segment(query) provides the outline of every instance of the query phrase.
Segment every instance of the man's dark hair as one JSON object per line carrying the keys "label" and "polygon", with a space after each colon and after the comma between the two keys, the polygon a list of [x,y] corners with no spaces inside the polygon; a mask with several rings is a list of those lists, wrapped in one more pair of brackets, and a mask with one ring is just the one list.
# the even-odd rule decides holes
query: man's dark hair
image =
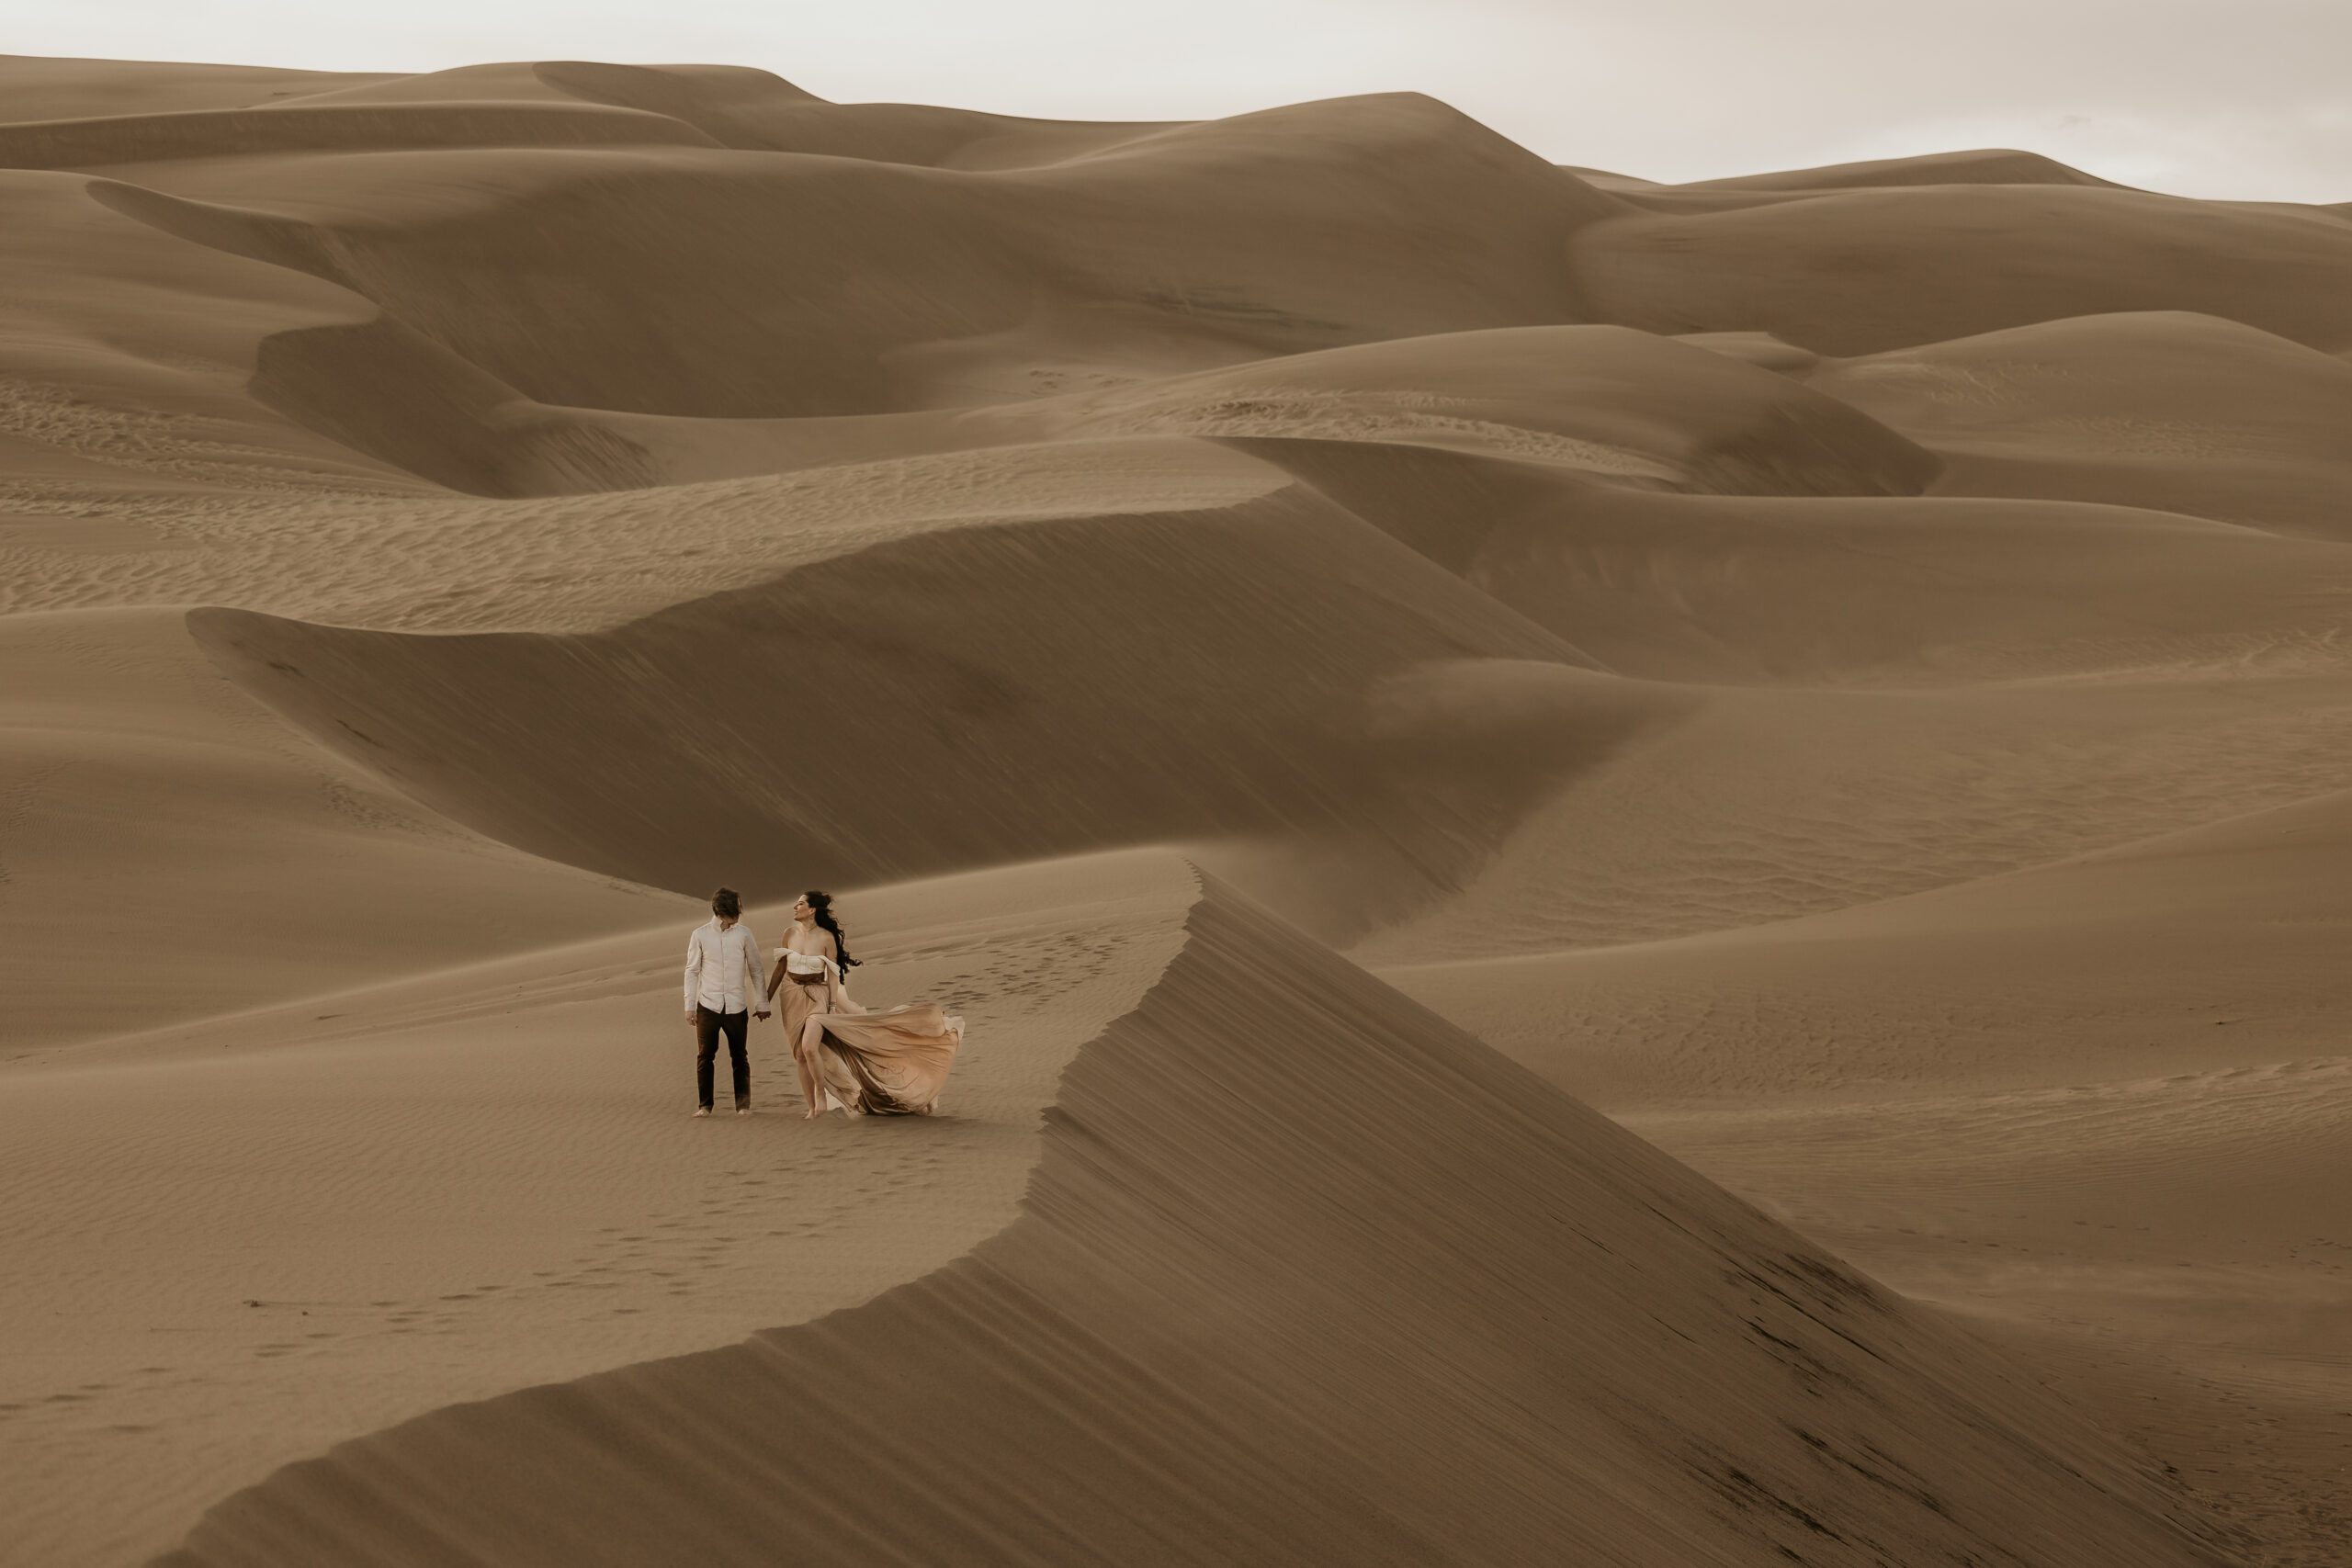
{"label": "man's dark hair", "polygon": [[715,915],[724,919],[739,919],[741,914],[740,896],[734,889],[720,886],[712,896],[711,907]]}

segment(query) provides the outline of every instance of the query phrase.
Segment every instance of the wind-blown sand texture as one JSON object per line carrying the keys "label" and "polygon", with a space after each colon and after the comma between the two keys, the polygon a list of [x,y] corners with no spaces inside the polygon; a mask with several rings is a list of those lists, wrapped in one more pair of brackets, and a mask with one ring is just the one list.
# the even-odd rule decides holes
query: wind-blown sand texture
{"label": "wind-blown sand texture", "polygon": [[[831,105],[756,70],[549,62],[400,76],[0,57],[0,1564],[1178,1563],[2330,1565],[2352,1557],[2352,220],[2337,209],[2182,201],[1999,150],[1668,186],[1549,164],[1434,101],[1398,94],[1185,124],[1059,124],[913,105]],[[939,1117],[799,1122],[781,1037],[753,1026],[756,1117],[694,1121],[675,964],[704,894],[729,882],[771,944],[797,889],[837,890],[869,1004],[940,1000],[970,1022]]]}

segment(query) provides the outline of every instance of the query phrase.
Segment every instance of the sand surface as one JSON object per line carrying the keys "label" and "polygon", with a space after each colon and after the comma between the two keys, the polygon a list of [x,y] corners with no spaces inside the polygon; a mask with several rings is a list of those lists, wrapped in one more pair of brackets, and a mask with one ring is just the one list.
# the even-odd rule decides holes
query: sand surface
{"label": "sand surface", "polygon": [[[418,76],[5,57],[0,80],[0,1565],[1320,1562],[2340,1564],[2352,1555],[2352,220],[2337,208],[2185,201],[1994,149],[1675,186],[1548,163],[1433,100],[1400,93],[1184,124],[1043,122],[922,105],[837,105],[737,67],[504,62]],[[676,964],[709,887],[729,883],[769,942],[800,888],[838,890],[867,1002],[944,1001],[971,1027],[938,1118],[799,1121],[777,1032],[754,1025],[756,1116],[695,1121]]]}

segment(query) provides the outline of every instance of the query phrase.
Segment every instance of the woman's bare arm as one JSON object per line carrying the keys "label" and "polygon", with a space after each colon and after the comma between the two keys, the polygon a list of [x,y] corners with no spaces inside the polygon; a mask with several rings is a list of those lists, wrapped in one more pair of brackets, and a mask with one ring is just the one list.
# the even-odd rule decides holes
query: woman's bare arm
{"label": "woman's bare arm", "polygon": [[829,980],[831,1010],[853,1014],[862,1014],[870,1010],[850,998],[841,977],[839,969],[829,970]]}

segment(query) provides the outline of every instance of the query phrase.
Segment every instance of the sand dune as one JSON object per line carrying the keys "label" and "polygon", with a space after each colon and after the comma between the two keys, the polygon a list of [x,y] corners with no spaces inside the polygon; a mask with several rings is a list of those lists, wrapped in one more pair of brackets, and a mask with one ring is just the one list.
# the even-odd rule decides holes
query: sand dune
{"label": "sand dune", "polygon": [[1056,162],[1172,127],[1159,122],[1105,124],[1038,120],[917,105],[830,103],[764,70],[713,65],[648,65],[565,61],[469,66],[421,74],[338,82],[292,100],[300,104],[428,104],[446,107],[491,101],[608,105],[668,118],[702,133],[714,144],[747,151],[803,152],[958,168],[1008,168]]}
{"label": "sand dune", "polygon": [[[1490,961],[1493,976],[1463,987],[1458,1010],[1479,1035],[1608,1105],[1759,1092],[2034,1088],[2236,1067],[2327,1048],[2340,1034],[2348,980],[2324,958],[2338,941],[2347,898],[2341,867],[2352,829],[2352,798],[2335,795],[1996,877],[1788,921],[1582,953]],[[1438,997],[1453,987],[1452,966],[1382,972],[1417,995]],[[1594,1009],[1640,1021],[1611,1043],[1595,1031]],[[1505,1021],[1514,996],[1566,1011]]]}
{"label": "sand dune", "polygon": [[1804,191],[1867,187],[1900,187],[1950,185],[1985,186],[2066,186],[2118,189],[2121,186],[2037,153],[2004,149],[1982,149],[1911,157],[1891,158],[1694,182],[1673,187],[1675,191]]}
{"label": "sand dune", "polygon": [[1469,570],[1475,583],[1629,676],[1697,681],[1934,682],[2129,671],[2152,660],[2259,658],[2301,642],[2324,646],[2341,630],[2346,564],[2340,552],[2118,507],[1951,500],[1922,504],[1664,497],[1598,490],[1490,537]]}
{"label": "sand dune", "polygon": [[[729,1348],[446,1411],[292,1467],[209,1513],[170,1564],[445,1558],[505,1562],[774,1561],[1278,1562],[1758,1562],[1794,1551],[2020,1553],[2081,1564],[2215,1562],[2177,1526],[2157,1477],[2131,1472],[2040,1389],[1984,1373],[1981,1349],[1840,1270],[1834,1262],[1212,885],[1188,910],[1183,944],[1137,1005],[1081,1050],[1062,1078],[1021,1219],[956,1264],[862,1307]],[[1236,1084],[1294,1073],[1333,1089],[1332,1117],[1301,1126],[1289,1094],[1234,1094]],[[1283,1021],[1279,1067],[1254,1030],[1225,1027],[1235,1015]],[[704,1438],[721,1432],[731,1462],[714,1470]]]}
{"label": "sand dune", "polygon": [[484,104],[452,112],[448,106],[300,106],[245,110],[211,110],[42,122],[0,127],[0,167],[28,169],[78,168],[187,157],[229,157],[293,151],[368,152],[420,148],[710,144],[700,133],[663,118],[616,108]]}
{"label": "sand dune", "polygon": [[[815,419],[693,418],[543,404],[394,319],[277,331],[254,344],[250,397],[298,424],[447,488],[486,496],[584,493],[1045,441],[1168,435],[1378,442],[1373,452],[1435,447],[1523,457],[1620,483],[1737,493],[1917,493],[1940,468],[1935,457],[1840,401],[1652,336],[1608,327],[1510,328],[1407,339],[1172,376],[1121,376],[1113,386],[961,410]],[[1086,378],[1054,370],[1025,390]]]}
{"label": "sand dune", "polygon": [[[803,152],[970,169],[1002,169],[1054,163],[1177,127],[1170,122],[1102,123],[1048,121],[919,105],[831,103],[763,70],[713,65],[628,65],[581,61],[485,64],[417,74],[322,73],[254,68],[0,56],[0,84],[6,87],[4,123],[108,119],[216,111],[426,105],[440,112],[435,145],[502,123],[478,115],[481,106],[603,106],[662,117],[718,145],[751,151]],[[656,130],[650,141],[685,140]]]}
{"label": "sand dune", "polygon": [[[0,654],[12,676],[0,715],[0,809],[6,823],[0,899],[0,1029],[12,1057],[64,1043],[636,926],[671,904],[666,896],[535,859],[469,832],[293,734],[227,681],[189,639],[177,612],[95,609],[0,620]],[[103,984],[74,977],[96,939],[112,954]]]}
{"label": "sand dune", "polygon": [[[912,1561],[2339,1564],[2346,1557],[2343,894],[2352,739],[2346,474],[2352,233],[2339,208],[2182,200],[2000,149],[1669,185],[1548,162],[1429,97],[1390,93],[1181,123],[1056,123],[911,104],[837,104],[743,67],[516,61],[413,75],[0,58],[0,1564]],[[972,1021],[940,1119],[691,1121],[674,953],[712,885],[842,890],[866,1000],[941,999]],[[756,1092],[775,1111],[786,1065],[760,1030]]]}
{"label": "sand dune", "polygon": [[[2149,666],[2278,657],[2295,647],[2328,648],[2342,628],[2346,563],[2338,548],[2160,512],[2054,501],[1775,496],[1759,479],[1782,465],[1703,465],[1733,494],[1694,495],[1641,488],[1621,470],[1370,440],[1229,437],[1227,442],[1291,473],[1623,675],[1675,682],[1901,683],[2133,671]],[[1818,467],[1815,482],[1867,491],[1869,469]],[[1686,484],[1699,465],[1684,462],[1676,478]]]}
{"label": "sand dune", "polygon": [[2334,354],[2352,347],[2352,311],[2338,285],[2352,259],[2352,226],[2329,209],[2204,203],[2130,190],[2053,186],[1940,184],[1849,190],[1690,215],[1662,213],[1624,219],[1580,231],[1573,246],[1575,276],[1594,315],[1659,333],[1759,329],[1824,354],[1867,355],[2071,317],[2122,311],[2190,311],[2225,317]]}
{"label": "sand dune", "polygon": [[[816,420],[686,418],[541,405],[394,321],[277,333],[258,344],[254,394],[299,423],[449,487],[486,495],[567,493],[786,471],[821,464],[1040,442],[1159,435],[1375,443],[1368,454],[1433,447],[1524,458],[1616,483],[1736,493],[1917,493],[1940,468],[1935,457],[1840,401],[1653,336],[1611,327],[1523,327],[1408,338],[1171,376],[1124,377],[1114,386],[962,410]],[[1056,370],[1023,390],[1076,378]]]}
{"label": "sand dune", "polygon": [[[780,894],[765,874],[860,881],[1114,844],[1175,838],[1279,835],[1332,841],[1339,858],[1394,861],[1402,897],[1472,860],[1550,784],[1675,709],[1675,699],[1584,671],[1579,654],[1309,491],[1292,489],[1226,510],[944,527],[817,558],[764,587],[701,599],[605,633],[447,636],[352,631],[225,609],[197,612],[190,628],[241,681],[312,733],[460,819],[535,852],[670,887],[717,880],[750,857],[752,889]],[[617,728],[640,737],[636,765],[618,768],[606,738]],[[829,758],[811,794],[805,757]],[[1136,638],[1123,665],[1107,663],[1125,636]],[[697,705],[716,692],[722,719]]]}
{"label": "sand dune", "polygon": [[255,344],[269,334],[370,319],[374,308],[345,290],[166,235],[96,202],[82,176],[40,172],[0,172],[0,207],[15,237],[0,265],[8,288],[0,298],[0,405],[7,412],[0,446],[9,457],[2,493],[11,502],[144,496],[161,491],[287,488],[416,491],[404,474],[273,413],[243,385],[254,370]]}
{"label": "sand dune", "polygon": [[1362,439],[1528,457],[1614,480],[1740,493],[1916,493],[1935,471],[1934,460],[1887,429],[1784,379],[1647,335],[1613,328],[1565,326],[1518,328],[1399,339],[1069,398],[982,417],[1019,421],[1041,418],[1077,432],[1159,432],[1213,435]]}
{"label": "sand dune", "polygon": [[280,98],[304,96],[361,84],[405,80],[392,73],[345,73],[203,63],[63,59],[0,54],[0,122],[52,120],[249,107]]}
{"label": "sand dune", "polygon": [[2352,686],[2331,670],[2333,640],[2200,660],[2124,677],[1922,690],[1713,690],[1679,723],[1630,743],[1532,811],[1459,893],[1369,934],[1350,952],[1374,965],[1650,942],[1818,914],[2014,872],[2339,789],[2352,759]]}
{"label": "sand dune", "polygon": [[757,151],[803,152],[964,169],[1021,168],[1057,163],[1176,127],[1163,122],[1104,123],[1047,121],[916,105],[831,103],[763,72],[705,66],[642,67],[576,62],[535,66],[540,80],[571,96],[668,114],[695,126],[728,146]]}
{"label": "sand dune", "polygon": [[[2324,1504],[2341,1462],[2346,1339],[2339,1312],[2346,1213],[2344,1025],[2352,1000],[2340,964],[2352,799],[2338,794],[2055,865],[1782,924],[1571,955],[1384,972],[1468,1027],[1904,1289],[2015,1333],[2069,1389],[2127,1401],[2133,1433],[2241,1514],[2301,1541],[2324,1562],[2352,1540],[2352,1522]],[[2245,1437],[2219,1443],[2182,1430],[2179,1405]]]}
{"label": "sand dune", "polygon": [[[220,448],[191,442],[211,483],[140,492],[130,482],[154,473],[144,453],[86,442],[95,420],[43,433],[77,454],[95,448],[116,464],[101,470],[105,485],[27,478],[23,518],[36,529],[17,556],[25,569],[5,585],[12,609],[237,603],[344,625],[447,630],[605,628],[698,596],[769,582],[795,566],[905,536],[972,525],[1235,507],[1283,489],[1283,472],[1211,443],[1169,438],[1028,446],[824,467],[790,474],[685,488],[489,502],[449,493],[416,494],[417,480],[396,475],[372,495],[341,485],[298,491],[277,468],[264,494],[221,492],[240,481],[258,488],[255,467],[209,463]],[[110,542],[106,551],[77,547],[85,534]]]}
{"label": "sand dune", "polygon": [[1806,384],[1866,410],[1938,452],[1947,463],[1938,487],[1950,493],[2033,496],[2139,505],[2341,541],[2352,527],[2352,364],[2233,321],[2182,313],[2120,313],[2045,323],[1826,366],[1806,377]]}
{"label": "sand dune", "polygon": [[[0,1483],[8,1562],[138,1562],[170,1546],[208,1503],[345,1435],[515,1386],[697,1348],[853,1303],[946,1262],[1011,1221],[1036,1150],[1038,1115],[1069,1055],[1140,996],[1179,943],[1188,879],[1162,855],[1013,871],[849,899],[867,961],[859,989],[875,1003],[946,994],[971,1021],[976,1044],[928,1137],[862,1140],[778,1115],[694,1122],[692,1038],[678,1021],[676,957],[695,904],[669,901],[652,928],[95,1045],[8,1070],[0,1103],[7,1162],[13,1285],[5,1299],[10,1461]],[[769,1112],[781,1110],[791,1069],[774,1029],[754,1026],[754,1093]],[[774,935],[781,912],[753,908],[753,930]]]}
{"label": "sand dune", "polygon": [[[1582,319],[1557,254],[1570,233],[1618,204],[1439,104],[1408,95],[1332,102],[1156,133],[1037,170],[978,174],[836,157],[670,150],[649,130],[646,150],[521,152],[483,132],[489,151],[210,160],[126,172],[142,188],[116,202],[168,231],[339,282],[531,397],[551,403],[711,417],[814,415],[985,400],[966,391],[978,369],[1081,349],[1096,366],[1179,367],[1414,333]],[[1468,251],[1445,238],[1454,228],[1482,229],[1487,243]],[[511,258],[500,275],[481,274],[471,259],[490,252]]]}

